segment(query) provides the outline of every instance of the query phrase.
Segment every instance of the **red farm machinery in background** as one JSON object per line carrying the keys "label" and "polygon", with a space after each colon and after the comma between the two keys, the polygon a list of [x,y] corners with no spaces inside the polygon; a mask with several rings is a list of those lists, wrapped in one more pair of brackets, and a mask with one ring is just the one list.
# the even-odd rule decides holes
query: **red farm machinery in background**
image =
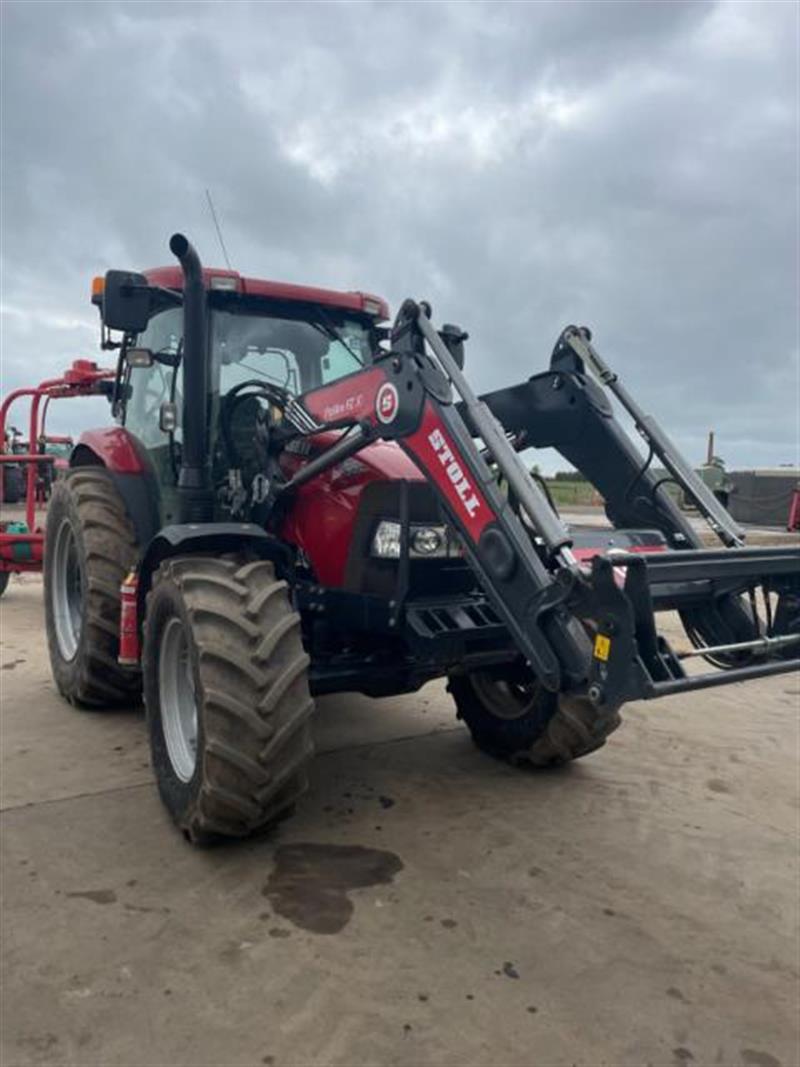
{"label": "red farm machinery in background", "polygon": [[[59,446],[72,447],[72,437],[47,434],[47,417],[50,400],[58,399],[111,394],[115,373],[113,369],[101,368],[93,361],[76,359],[61,377],[48,379],[33,387],[24,387],[11,391],[0,404],[0,438],[2,445],[0,456],[0,500],[9,505],[24,499],[24,519],[3,518],[0,522],[0,596],[4,592],[12,573],[42,570],[44,531],[37,523],[37,505],[45,505],[49,492],[49,488],[60,465],[68,466],[68,462],[52,451]],[[9,412],[13,404],[24,398],[30,398],[27,440],[9,424]]]}

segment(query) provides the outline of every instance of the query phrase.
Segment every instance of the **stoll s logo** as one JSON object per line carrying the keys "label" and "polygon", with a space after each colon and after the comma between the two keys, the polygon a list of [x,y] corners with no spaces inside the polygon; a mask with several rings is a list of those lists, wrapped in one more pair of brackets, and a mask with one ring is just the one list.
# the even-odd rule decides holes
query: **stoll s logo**
{"label": "stoll s logo", "polygon": [[379,389],[376,396],[376,416],[379,421],[384,424],[388,424],[394,420],[397,414],[399,405],[399,396],[396,388],[391,382],[385,382]]}

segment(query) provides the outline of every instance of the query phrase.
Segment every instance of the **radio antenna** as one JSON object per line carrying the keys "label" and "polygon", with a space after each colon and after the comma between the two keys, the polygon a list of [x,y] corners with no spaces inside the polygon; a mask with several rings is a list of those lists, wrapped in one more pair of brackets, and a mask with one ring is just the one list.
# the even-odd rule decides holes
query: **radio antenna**
{"label": "radio antenna", "polygon": [[223,254],[228,270],[232,270],[230,261],[222,234],[221,229],[213,203],[210,192],[207,188],[205,191],[210,211],[212,218]]}

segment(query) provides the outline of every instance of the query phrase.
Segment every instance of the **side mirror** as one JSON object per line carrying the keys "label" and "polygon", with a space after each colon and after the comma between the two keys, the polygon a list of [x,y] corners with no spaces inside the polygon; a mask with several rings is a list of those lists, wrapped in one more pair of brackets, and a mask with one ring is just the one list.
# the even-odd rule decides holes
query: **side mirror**
{"label": "side mirror", "polygon": [[154,360],[153,352],[147,348],[130,347],[125,351],[125,359],[128,366],[132,368],[143,368],[152,367]]}
{"label": "side mirror", "polygon": [[159,410],[159,427],[162,432],[170,434],[174,433],[178,426],[178,409],[175,403],[166,401],[161,404]]}
{"label": "side mirror", "polygon": [[104,325],[108,328],[126,333],[140,333],[146,328],[150,316],[151,306],[151,293],[147,280],[143,275],[125,271],[110,270],[106,273],[102,304],[102,316]]}
{"label": "side mirror", "polygon": [[151,367],[155,363],[174,368],[180,365],[182,357],[180,348],[174,352],[165,350],[155,352],[148,348],[140,347],[129,347],[125,353],[125,361],[130,368]]}

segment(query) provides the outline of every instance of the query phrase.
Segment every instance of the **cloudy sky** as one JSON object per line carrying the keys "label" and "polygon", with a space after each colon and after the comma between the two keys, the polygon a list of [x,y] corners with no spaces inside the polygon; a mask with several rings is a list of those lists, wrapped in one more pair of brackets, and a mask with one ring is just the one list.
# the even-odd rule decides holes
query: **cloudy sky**
{"label": "cloudy sky", "polygon": [[[730,466],[774,465],[798,460],[798,3],[774,2],[345,3],[58,3],[6,0],[2,5],[2,390],[49,375],[77,357],[97,358],[97,315],[88,302],[90,278],[110,267],[139,269],[170,261],[166,239],[177,228],[189,234],[210,266],[222,260],[203,190],[211,189],[234,267],[246,274],[383,293],[395,307],[407,294],[431,300],[438,321],[457,321],[469,329],[468,368],[478,389],[498,388],[545,368],[555,336],[570,321],[591,325],[599,349],[697,462],[709,427]],[[54,427],[64,431],[108,419],[103,401],[54,405]]]}

